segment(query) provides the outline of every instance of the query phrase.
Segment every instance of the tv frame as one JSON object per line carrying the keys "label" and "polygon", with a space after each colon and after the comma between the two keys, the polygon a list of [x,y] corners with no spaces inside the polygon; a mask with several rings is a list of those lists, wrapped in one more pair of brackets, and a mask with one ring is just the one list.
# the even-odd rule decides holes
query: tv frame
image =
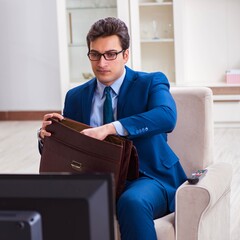
{"label": "tv frame", "polygon": [[43,240],[42,235],[41,217],[39,213],[31,211],[0,211],[0,239],[3,240],[7,240],[11,239],[12,240]]}
{"label": "tv frame", "polygon": [[108,173],[74,174],[60,173],[52,174],[0,174],[0,211],[33,211],[37,212],[41,215],[43,240],[50,240],[54,239],[63,240],[112,240],[115,236],[114,228],[115,210],[115,204],[113,178],[112,174]]}

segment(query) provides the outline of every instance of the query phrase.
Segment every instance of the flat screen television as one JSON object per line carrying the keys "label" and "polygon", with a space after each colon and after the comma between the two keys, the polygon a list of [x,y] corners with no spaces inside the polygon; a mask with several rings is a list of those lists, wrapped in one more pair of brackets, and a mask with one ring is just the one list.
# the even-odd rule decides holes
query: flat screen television
{"label": "flat screen television", "polygon": [[41,217],[42,232],[43,240],[114,240],[114,221],[115,209],[112,176],[111,174],[95,173],[91,174],[40,174],[0,174],[0,211],[31,211],[39,213]]}

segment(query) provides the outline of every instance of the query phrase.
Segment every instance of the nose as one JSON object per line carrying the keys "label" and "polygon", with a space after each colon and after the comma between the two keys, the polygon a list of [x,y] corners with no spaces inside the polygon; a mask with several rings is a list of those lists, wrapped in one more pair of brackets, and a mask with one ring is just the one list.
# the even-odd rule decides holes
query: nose
{"label": "nose", "polygon": [[107,61],[104,57],[103,54],[98,62],[98,66],[102,66],[106,65]]}

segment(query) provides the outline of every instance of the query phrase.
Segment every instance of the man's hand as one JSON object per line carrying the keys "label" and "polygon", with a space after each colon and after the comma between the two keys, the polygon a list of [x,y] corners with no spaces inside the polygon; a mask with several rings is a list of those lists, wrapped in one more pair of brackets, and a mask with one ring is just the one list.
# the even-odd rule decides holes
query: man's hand
{"label": "man's hand", "polygon": [[44,139],[45,136],[49,137],[50,135],[51,137],[51,133],[46,131],[46,126],[50,125],[51,123],[52,125],[52,121],[48,121],[48,119],[54,117],[54,118],[58,118],[60,121],[64,119],[64,118],[61,114],[55,113],[51,113],[44,115],[42,123],[42,126],[39,134],[40,138]]}
{"label": "man's hand", "polygon": [[106,124],[98,127],[85,129],[82,131],[81,132],[81,133],[90,137],[95,138],[99,140],[104,140],[107,136],[112,134],[116,134],[116,130],[113,124],[109,123],[111,124]]}

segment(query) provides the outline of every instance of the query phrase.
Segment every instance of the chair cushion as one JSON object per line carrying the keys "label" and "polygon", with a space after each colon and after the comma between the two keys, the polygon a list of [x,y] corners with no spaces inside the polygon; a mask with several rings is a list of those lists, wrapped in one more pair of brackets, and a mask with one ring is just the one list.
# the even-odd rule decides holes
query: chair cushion
{"label": "chair cushion", "polygon": [[157,239],[160,240],[175,240],[175,228],[174,224],[175,218],[175,214],[173,213],[170,214],[165,216],[161,218],[157,219],[154,220],[155,227],[157,235]]}

